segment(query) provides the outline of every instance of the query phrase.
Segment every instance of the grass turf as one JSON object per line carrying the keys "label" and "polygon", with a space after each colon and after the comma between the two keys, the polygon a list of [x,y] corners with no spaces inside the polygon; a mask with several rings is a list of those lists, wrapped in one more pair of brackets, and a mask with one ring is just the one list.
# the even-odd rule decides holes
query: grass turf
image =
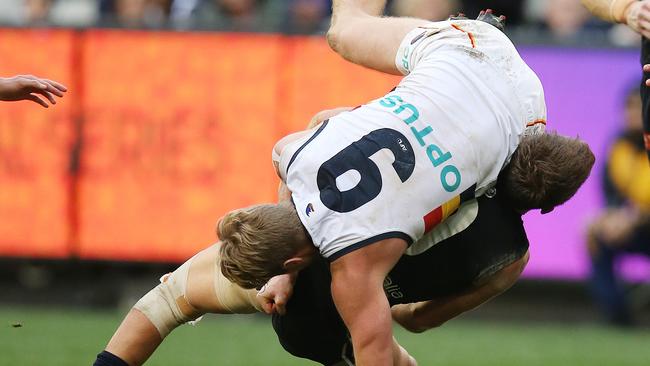
{"label": "grass turf", "polygon": [[[418,360],[420,365],[538,366],[595,366],[650,365],[650,331],[623,331],[593,326],[580,326],[556,324],[510,324],[456,320],[439,329],[422,334],[411,334],[396,329],[396,337]],[[91,365],[97,352],[101,350],[120,321],[122,314],[103,312],[0,307],[0,366],[31,365]],[[270,366],[315,365],[311,362],[293,358],[284,352],[278,343],[267,319],[261,316],[245,317],[210,316],[196,327],[184,326],[176,330],[163,344],[147,365],[217,365],[242,366],[261,365]],[[16,323],[21,323],[22,327],[12,327]]]}

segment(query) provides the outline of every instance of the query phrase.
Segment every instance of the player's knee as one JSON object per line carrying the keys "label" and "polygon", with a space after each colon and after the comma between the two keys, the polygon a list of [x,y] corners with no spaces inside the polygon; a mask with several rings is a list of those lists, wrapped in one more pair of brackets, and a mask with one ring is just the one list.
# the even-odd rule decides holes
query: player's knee
{"label": "player's knee", "polygon": [[136,309],[148,318],[158,331],[161,337],[164,338],[174,329],[179,325],[198,318],[202,313],[188,302],[186,296],[186,291],[188,272],[191,261],[188,261],[171,274],[163,277],[162,282],[143,297],[134,305],[134,309]]}

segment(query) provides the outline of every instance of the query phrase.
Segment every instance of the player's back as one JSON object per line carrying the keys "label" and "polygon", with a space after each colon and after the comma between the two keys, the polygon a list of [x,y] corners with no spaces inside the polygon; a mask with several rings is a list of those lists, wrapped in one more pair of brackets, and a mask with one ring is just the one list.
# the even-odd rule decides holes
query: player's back
{"label": "player's back", "polygon": [[432,23],[431,27],[414,30],[404,41],[396,59],[397,64],[408,74],[393,92],[351,111],[340,114],[322,125],[318,130],[285,148],[280,159],[280,168],[290,190],[300,218],[323,255],[332,259],[377,240],[395,237],[411,242],[419,239],[459,204],[462,198],[473,197],[476,189],[479,194],[494,184],[499,172],[507,162],[528,124],[545,117],[542,89],[538,79],[521,59],[508,39],[491,25],[463,21]]}
{"label": "player's back", "polygon": [[411,37],[407,36],[396,56],[396,65],[407,75],[394,92],[400,95],[415,100],[431,109],[431,118],[443,118],[450,129],[461,131],[466,138],[465,143],[474,149],[474,158],[479,169],[478,185],[479,190],[493,182],[518,145],[520,139],[524,134],[542,132],[546,122],[546,109],[542,84],[537,76],[522,59],[512,43],[504,33],[488,23],[471,20],[432,22],[430,27],[413,31]]}

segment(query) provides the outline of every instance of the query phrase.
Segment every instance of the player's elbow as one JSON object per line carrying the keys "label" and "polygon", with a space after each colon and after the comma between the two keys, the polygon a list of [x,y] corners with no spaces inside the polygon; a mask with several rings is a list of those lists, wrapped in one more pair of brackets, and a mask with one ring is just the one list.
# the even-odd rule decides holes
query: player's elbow
{"label": "player's elbow", "polygon": [[341,41],[340,43],[341,34],[340,27],[332,26],[327,30],[326,37],[329,46],[331,49],[337,53],[341,54]]}
{"label": "player's elbow", "polygon": [[432,319],[427,319],[427,321],[422,322],[414,324],[409,331],[413,333],[422,333],[431,329],[437,328],[440,327],[444,324],[445,324],[447,319],[438,318],[434,318]]}
{"label": "player's elbow", "polygon": [[353,58],[355,50],[353,44],[359,39],[358,30],[347,24],[340,22],[337,24],[332,24],[328,30],[326,36],[327,41],[330,48],[346,60],[353,62]]}
{"label": "player's elbow", "polygon": [[494,278],[488,283],[491,288],[493,293],[498,294],[502,293],[506,291],[514,285],[518,280],[521,274],[525,268],[528,262],[529,258],[529,254],[527,251],[524,256],[518,260],[506,267],[496,274]]}
{"label": "player's elbow", "polygon": [[416,333],[417,334],[422,333],[428,330],[441,326],[445,322],[437,322],[435,323],[425,325],[427,326],[419,324],[407,327],[405,327],[406,330],[412,333]]}
{"label": "player's elbow", "polygon": [[447,320],[437,314],[433,314],[426,309],[426,307],[413,307],[412,310],[411,321],[404,324],[404,328],[410,332],[415,333],[422,333],[428,330],[432,329],[437,328],[443,325]]}

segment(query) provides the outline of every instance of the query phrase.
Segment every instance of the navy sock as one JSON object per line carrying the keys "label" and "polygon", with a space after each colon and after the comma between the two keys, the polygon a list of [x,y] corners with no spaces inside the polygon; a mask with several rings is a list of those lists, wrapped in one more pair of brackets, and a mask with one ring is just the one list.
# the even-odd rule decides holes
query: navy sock
{"label": "navy sock", "polygon": [[117,356],[107,351],[103,351],[97,355],[96,361],[94,362],[93,366],[130,366],[126,362]]}

